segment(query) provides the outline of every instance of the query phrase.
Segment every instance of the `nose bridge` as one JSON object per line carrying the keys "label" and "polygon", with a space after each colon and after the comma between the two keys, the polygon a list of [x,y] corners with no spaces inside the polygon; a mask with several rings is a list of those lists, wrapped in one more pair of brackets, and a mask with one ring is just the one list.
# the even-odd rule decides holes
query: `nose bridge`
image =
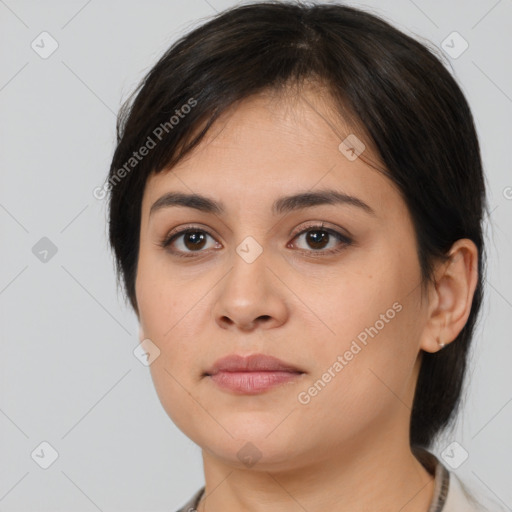
{"label": "nose bridge", "polygon": [[278,286],[278,282],[268,267],[272,265],[270,252],[261,245],[252,237],[246,237],[236,246],[231,258],[231,268],[219,290],[213,313],[217,322],[224,327],[232,323],[244,328],[255,325],[255,322],[264,322],[268,325],[274,325],[282,323],[286,315],[286,308]]}
{"label": "nose bridge", "polygon": [[260,244],[253,237],[247,237],[236,247],[231,260],[232,269],[228,276],[228,280],[226,288],[223,292],[234,294],[242,304],[243,301],[256,300],[267,292],[269,272],[267,268],[269,256]]}

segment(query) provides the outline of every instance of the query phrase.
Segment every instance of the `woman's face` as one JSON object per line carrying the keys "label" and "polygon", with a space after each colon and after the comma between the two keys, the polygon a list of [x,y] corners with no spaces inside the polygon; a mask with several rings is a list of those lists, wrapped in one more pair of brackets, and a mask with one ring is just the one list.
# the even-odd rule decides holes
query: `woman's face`
{"label": "woman's face", "polygon": [[[258,462],[261,468],[289,468],[327,458],[373,443],[382,443],[398,432],[408,444],[410,410],[426,323],[425,302],[421,303],[420,272],[411,217],[398,191],[387,178],[364,163],[354,152],[339,144],[351,131],[336,123],[328,108],[311,93],[305,101],[271,103],[266,95],[248,99],[212,128],[203,143],[174,169],[150,177],[144,190],[136,291],[142,339],[150,339],[160,352],[149,368],[162,405],[178,427],[211,456],[240,468]],[[231,355],[265,354],[278,358],[300,372],[205,375],[219,358]],[[202,201],[185,204],[170,200],[149,211],[162,196],[167,194],[202,195],[217,206],[215,212]],[[338,200],[313,199],[285,199],[300,194],[318,194],[336,191]],[[279,383],[268,388],[260,385],[274,378]],[[178,231],[190,228],[193,232],[172,237]],[[165,248],[160,244],[171,236],[172,242]],[[360,156],[370,159],[368,147]],[[357,199],[343,202],[344,194]]]}

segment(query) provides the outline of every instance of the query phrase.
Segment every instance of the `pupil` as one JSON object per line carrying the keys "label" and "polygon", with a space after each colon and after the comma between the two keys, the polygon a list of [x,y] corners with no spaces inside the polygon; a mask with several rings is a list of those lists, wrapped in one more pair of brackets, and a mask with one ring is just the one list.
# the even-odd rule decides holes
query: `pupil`
{"label": "pupil", "polygon": [[[191,232],[189,233],[188,233],[185,239],[185,245],[186,245],[188,249],[195,249],[202,248],[202,245],[204,245],[205,238],[204,233],[198,232]],[[189,246],[188,242],[192,242],[192,247],[189,247]]]}
{"label": "pupil", "polygon": [[307,236],[308,239],[308,243],[314,248],[322,248],[317,246],[319,245],[321,246],[323,242],[326,242],[329,235],[324,231],[310,231]]}

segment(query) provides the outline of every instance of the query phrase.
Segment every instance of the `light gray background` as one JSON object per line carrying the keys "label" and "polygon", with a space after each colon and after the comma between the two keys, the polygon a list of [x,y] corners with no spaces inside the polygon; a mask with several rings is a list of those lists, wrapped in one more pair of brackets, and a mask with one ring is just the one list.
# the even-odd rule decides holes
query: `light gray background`
{"label": "light gray background", "polygon": [[[171,423],[158,401],[148,370],[132,353],[138,342],[137,320],[116,290],[112,261],[106,242],[106,202],[93,198],[92,190],[104,182],[115,143],[115,114],[119,106],[166,48],[179,36],[213,14],[238,3],[231,0],[103,1],[46,1],[0,0],[0,131],[0,219],[2,242],[0,277],[1,345],[0,368],[0,511],[176,511],[203,483],[200,450]],[[510,509],[512,505],[511,468],[512,385],[511,374],[512,347],[509,322],[512,313],[511,236],[512,186],[510,147],[512,104],[511,44],[512,0],[442,1],[398,0],[391,2],[350,2],[382,15],[401,29],[438,45],[456,30],[470,46],[459,58],[445,57],[468,98],[477,123],[488,181],[491,217],[487,224],[489,257],[486,298],[476,340],[465,407],[455,432],[435,449],[438,455],[454,440],[468,452],[469,458],[455,471],[472,487],[488,493]],[[45,440],[58,452],[58,459],[47,469],[42,469],[30,455]],[[30,45],[45,30],[59,43],[57,51],[43,60]],[[43,263],[31,250],[42,237],[50,238],[58,252]]]}

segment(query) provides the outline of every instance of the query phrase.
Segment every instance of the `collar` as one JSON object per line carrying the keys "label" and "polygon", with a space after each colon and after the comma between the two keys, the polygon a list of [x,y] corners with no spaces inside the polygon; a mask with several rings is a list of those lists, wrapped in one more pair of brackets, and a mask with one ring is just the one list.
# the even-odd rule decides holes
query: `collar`
{"label": "collar", "polygon": [[434,494],[428,512],[442,512],[447,500],[450,483],[450,473],[434,454],[423,448],[418,446],[413,446],[412,451],[416,458],[435,479]]}

